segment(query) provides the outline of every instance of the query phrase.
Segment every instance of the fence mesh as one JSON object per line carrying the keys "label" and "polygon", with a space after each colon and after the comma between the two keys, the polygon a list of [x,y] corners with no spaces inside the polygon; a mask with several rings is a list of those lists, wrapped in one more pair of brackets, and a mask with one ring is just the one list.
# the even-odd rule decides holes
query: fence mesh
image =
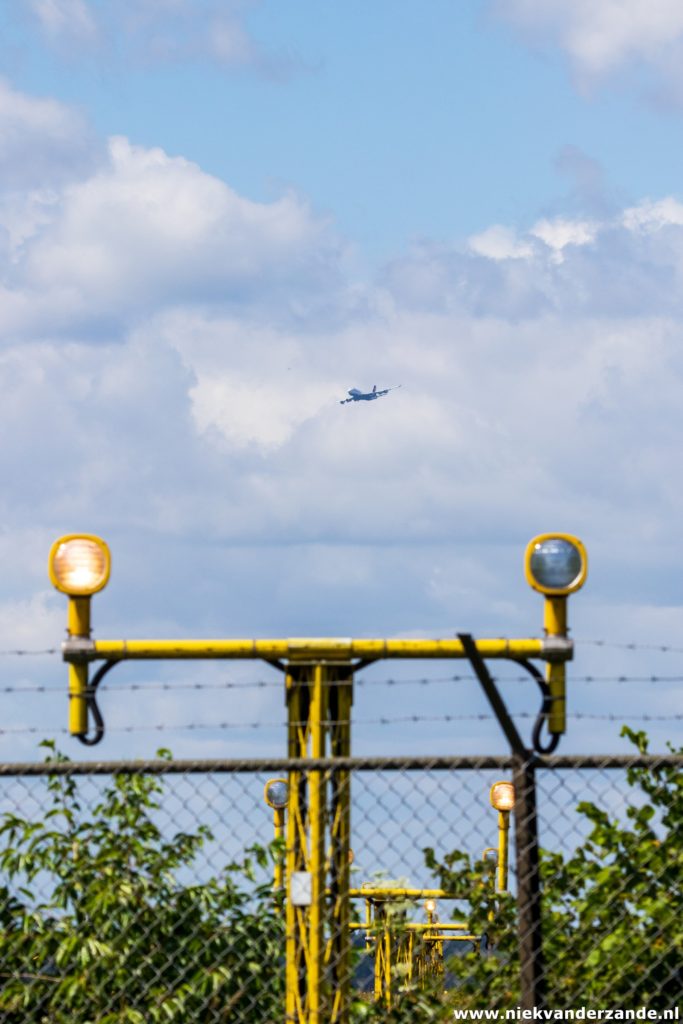
{"label": "fence mesh", "polygon": [[[272,777],[287,777],[293,762],[157,763],[0,765],[0,1021],[21,1024],[109,1024],[192,1021],[261,1024],[289,1019],[425,1021],[452,1020],[455,1010],[509,1010],[519,1005],[521,974],[514,816],[510,834],[509,878],[505,889],[499,815],[488,800],[492,783],[513,777],[506,758],[386,759],[304,763],[300,777],[309,780],[304,816],[313,814],[311,779],[323,780],[326,791],[349,792],[351,825],[350,906],[343,910],[331,846],[335,823],[328,819],[323,854],[327,889],[294,908],[286,904],[300,897],[273,886],[289,840],[275,839],[274,812],[264,801],[264,786]],[[683,874],[681,757],[546,758],[535,770],[540,856],[542,946],[538,952],[545,1006],[564,1010],[579,1007],[673,1011],[683,993]],[[296,917],[307,935],[296,974],[288,973]],[[308,976],[321,961],[317,1009],[306,1004]],[[348,956],[338,928],[348,929]]]}

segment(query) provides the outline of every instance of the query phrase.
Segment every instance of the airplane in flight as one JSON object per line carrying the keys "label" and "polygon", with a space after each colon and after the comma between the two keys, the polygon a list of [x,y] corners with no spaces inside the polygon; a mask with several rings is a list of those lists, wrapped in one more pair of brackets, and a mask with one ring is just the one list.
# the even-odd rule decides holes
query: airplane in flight
{"label": "airplane in flight", "polygon": [[401,387],[401,385],[381,390],[377,390],[377,386],[375,384],[371,392],[363,393],[358,388],[353,388],[348,391],[350,397],[344,400],[340,400],[340,404],[344,404],[361,401],[371,401],[386,395],[391,391]]}

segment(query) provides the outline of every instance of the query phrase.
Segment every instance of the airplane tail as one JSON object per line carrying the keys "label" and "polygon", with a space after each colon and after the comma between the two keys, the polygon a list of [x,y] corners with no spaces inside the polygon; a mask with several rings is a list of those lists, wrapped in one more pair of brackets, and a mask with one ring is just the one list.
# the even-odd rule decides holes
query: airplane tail
{"label": "airplane tail", "polygon": [[375,393],[377,389],[377,384],[373,385],[373,393]]}

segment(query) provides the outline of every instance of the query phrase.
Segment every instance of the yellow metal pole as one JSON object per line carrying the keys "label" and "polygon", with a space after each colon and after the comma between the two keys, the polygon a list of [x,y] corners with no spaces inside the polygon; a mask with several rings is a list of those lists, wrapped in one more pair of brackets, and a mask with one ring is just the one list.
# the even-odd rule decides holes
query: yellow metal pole
{"label": "yellow metal pole", "polygon": [[[280,840],[284,836],[285,822],[285,808],[273,808],[274,841]],[[274,864],[274,888],[276,892],[282,888],[284,876],[284,865],[280,854],[278,854]]]}
{"label": "yellow metal pole", "polygon": [[498,852],[497,875],[497,889],[501,892],[507,891],[508,883],[508,864],[510,811],[498,811]]}
{"label": "yellow metal pole", "polygon": [[[216,639],[176,640],[145,639],[139,640],[94,640],[89,657],[93,660],[105,658],[109,660],[142,659],[286,659],[290,662],[308,663],[319,660],[347,662],[353,658],[370,659],[444,659],[465,657],[461,641],[457,639],[372,639],[290,638],[286,639],[240,639],[232,640]],[[478,639],[475,646],[484,658],[543,658],[547,651],[543,638],[498,639]],[[552,657],[570,659],[573,653],[569,644],[566,651],[560,651],[555,644]],[[69,661],[70,653],[67,646],[64,657]]]}
{"label": "yellow metal pole", "polygon": [[[88,709],[86,700],[89,672],[87,662],[80,661],[70,663],[68,669],[69,715],[69,731],[72,736],[86,735],[88,729]],[[68,600],[67,619],[67,630],[69,639],[89,639],[91,631],[90,616],[91,596],[75,597],[71,596]]]}
{"label": "yellow metal pole", "polygon": [[[349,1014],[351,973],[349,924],[350,920],[350,771],[335,769],[331,777],[330,824],[331,856],[330,871],[331,916],[327,960],[327,967],[333,993],[331,1012],[331,1024],[348,1024]],[[327,715],[329,722],[330,755],[334,757],[348,757],[351,753],[351,725],[350,720],[353,697],[353,678],[351,665],[329,666],[326,671]]]}
{"label": "yellow metal pole", "polygon": [[[307,908],[292,903],[292,879],[295,874],[308,870],[307,847],[305,786],[301,771],[291,770],[288,779],[288,803],[286,821],[287,840],[286,851],[286,1017],[288,1024],[307,1024],[306,992]],[[302,686],[298,672],[289,672],[286,677],[286,694],[288,713],[288,753],[290,758],[306,757],[308,752],[307,701],[307,689]]]}
{"label": "yellow metal pole", "polygon": [[[307,1024],[320,1024],[323,998],[324,953],[325,881],[325,795],[326,783],[323,773],[318,770],[311,770],[308,776],[310,835],[310,867],[312,900],[309,913],[308,1009],[309,1013]],[[309,716],[311,736],[311,757],[320,758],[325,756],[325,716],[327,691],[323,691],[327,682],[326,672],[323,664],[316,664],[313,668],[312,689]]]}
{"label": "yellow metal pole", "polygon": [[[566,730],[566,666],[564,662],[549,662],[546,666],[546,680],[548,684],[552,701],[548,723],[548,729],[551,734],[563,734]],[[567,596],[546,596],[544,604],[544,629],[547,637],[567,637]]]}

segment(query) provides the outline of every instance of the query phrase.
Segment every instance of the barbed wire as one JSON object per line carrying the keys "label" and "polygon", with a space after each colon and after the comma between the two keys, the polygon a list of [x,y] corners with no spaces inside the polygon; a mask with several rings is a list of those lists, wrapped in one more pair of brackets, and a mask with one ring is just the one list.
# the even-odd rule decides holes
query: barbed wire
{"label": "barbed wire", "polygon": [[[269,680],[252,680],[244,681],[230,680],[213,683],[193,681],[128,683],[108,685],[103,683],[101,692],[117,692],[126,691],[130,692],[159,691],[169,692],[183,690],[202,691],[280,688],[284,685],[280,678]],[[405,686],[416,686],[441,685],[451,683],[470,683],[474,681],[473,675],[453,675],[444,677],[386,678],[379,679],[360,677],[354,680],[329,682],[323,685],[335,686],[352,685],[362,688]],[[683,675],[665,675],[652,674],[635,676],[621,675],[596,675],[570,676],[571,683],[599,684],[614,683],[620,684],[631,683],[683,683]],[[27,684],[0,686],[0,693],[45,693],[64,694],[65,685]],[[514,676],[493,676],[494,681],[502,683],[529,683],[529,675]]]}
{"label": "barbed wire", "polygon": [[[272,680],[226,681],[215,683],[206,683],[193,681],[179,682],[155,682],[114,684],[109,688],[104,683],[101,692],[117,692],[126,691],[131,692],[160,691],[169,692],[185,690],[198,691],[281,688],[283,684],[280,679]],[[367,679],[361,677],[353,681],[338,681],[326,684],[335,686],[352,685],[363,688],[388,687],[411,685],[423,687],[434,684],[474,682],[474,677],[469,675],[443,677]],[[571,683],[599,684],[612,683],[622,684],[629,683],[683,683],[683,675],[673,675],[669,676],[652,674],[639,676],[602,676],[598,675],[570,676]],[[65,685],[36,685],[14,685],[0,686],[0,693],[6,694],[35,693],[45,693],[64,694]],[[521,676],[493,676],[494,681],[502,683],[529,683],[529,675]]]}
{"label": "barbed wire", "polygon": [[621,642],[602,640],[583,639],[574,637],[575,644],[580,645],[593,646],[626,650],[633,651],[645,650],[650,651],[655,651],[661,653],[683,653],[683,647],[679,647],[667,644],[637,643],[639,642]]}
{"label": "barbed wire", "polygon": [[[172,725],[164,723],[107,727],[107,733],[201,731],[256,730],[270,728],[286,729],[289,725],[303,729],[308,723],[304,721],[289,723],[284,721],[224,722],[198,722]],[[495,716],[489,713],[425,716],[417,715],[398,716],[390,718],[384,716],[368,719],[353,719],[352,726],[388,726],[402,724],[424,724],[447,723],[462,721],[496,721]],[[650,722],[683,720],[683,714],[659,715],[646,714],[638,715],[605,714],[581,712],[567,714],[567,719],[618,722]],[[37,726],[23,727],[0,728],[0,735],[35,734],[55,735],[68,733],[69,729]],[[513,719],[527,720],[537,718],[532,712],[519,712],[511,715]],[[321,722],[327,726],[346,724],[343,720],[326,719]]]}
{"label": "barbed wire", "polygon": [[21,657],[26,656],[37,656],[54,655],[62,652],[59,648],[46,648],[44,649],[31,650],[29,649],[14,649],[0,650],[0,656],[10,657],[11,656],[17,656]]}

